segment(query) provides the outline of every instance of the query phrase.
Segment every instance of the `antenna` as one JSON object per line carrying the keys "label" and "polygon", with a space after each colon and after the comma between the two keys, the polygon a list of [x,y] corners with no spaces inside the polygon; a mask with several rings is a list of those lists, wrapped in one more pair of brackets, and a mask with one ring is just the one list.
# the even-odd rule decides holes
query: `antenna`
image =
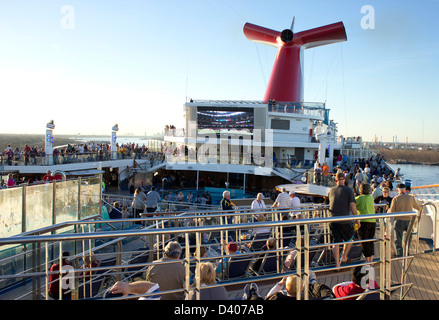
{"label": "antenna", "polygon": [[293,30],[295,20],[295,16],[293,16],[292,23],[290,29],[292,32]]}
{"label": "antenna", "polygon": [[188,67],[187,65],[187,69],[186,82],[186,102],[188,102],[188,82],[189,72]]}

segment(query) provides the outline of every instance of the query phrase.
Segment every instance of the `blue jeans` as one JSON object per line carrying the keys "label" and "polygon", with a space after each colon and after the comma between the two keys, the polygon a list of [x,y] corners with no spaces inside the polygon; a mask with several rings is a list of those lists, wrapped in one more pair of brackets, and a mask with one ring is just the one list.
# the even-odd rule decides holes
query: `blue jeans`
{"label": "blue jeans", "polygon": [[[401,257],[403,254],[403,245],[402,247],[403,237],[404,231],[407,231],[410,221],[406,220],[396,220],[394,226],[394,235],[396,251],[395,252],[396,257]],[[411,236],[410,234],[409,241],[409,246],[411,241]]]}

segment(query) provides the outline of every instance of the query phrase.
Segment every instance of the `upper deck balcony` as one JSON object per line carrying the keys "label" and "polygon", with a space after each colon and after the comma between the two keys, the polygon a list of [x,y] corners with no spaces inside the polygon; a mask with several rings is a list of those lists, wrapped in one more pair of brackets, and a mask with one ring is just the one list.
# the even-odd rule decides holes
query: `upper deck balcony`
{"label": "upper deck balcony", "polygon": [[144,148],[136,149],[120,148],[115,152],[105,149],[98,151],[83,152],[75,151],[65,151],[59,152],[49,155],[42,152],[30,155],[18,154],[11,157],[0,152],[0,172],[39,173],[44,173],[48,170],[60,170],[65,171],[86,170],[99,167],[112,167],[131,166],[135,161],[139,167],[146,169],[152,168],[162,163],[164,158],[164,154],[160,146],[163,141],[157,141],[160,143],[157,148],[143,149]]}
{"label": "upper deck balcony", "polygon": [[292,114],[308,116],[320,118],[325,118],[327,111],[324,103],[310,102],[284,102],[270,101],[268,104],[268,113],[284,114],[288,114],[292,115]]}
{"label": "upper deck balcony", "polygon": [[[271,126],[271,119],[277,119],[282,118],[289,121],[295,118],[298,120],[305,120],[322,122],[328,124],[329,109],[326,109],[325,103],[309,102],[286,102],[268,101],[270,102],[256,101],[220,100],[192,100],[185,105],[186,128],[176,128],[168,125],[165,129],[165,140],[179,141],[183,138],[195,137],[195,133],[205,129],[208,132],[232,134],[236,130],[240,131],[247,130],[251,134],[254,129],[277,129]],[[304,124],[306,128],[307,133],[312,125]]]}

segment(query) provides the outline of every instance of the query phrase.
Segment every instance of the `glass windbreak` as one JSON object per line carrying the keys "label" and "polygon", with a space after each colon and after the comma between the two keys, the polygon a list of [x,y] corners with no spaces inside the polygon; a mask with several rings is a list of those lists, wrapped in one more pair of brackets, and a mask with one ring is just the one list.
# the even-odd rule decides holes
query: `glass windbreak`
{"label": "glass windbreak", "polygon": [[20,234],[22,231],[22,195],[23,193],[21,188],[12,188],[10,189],[1,190],[0,195],[0,237],[8,237],[14,235]]}
{"label": "glass windbreak", "polygon": [[78,216],[78,180],[72,180],[70,181],[64,181],[56,182],[55,187],[55,210],[56,208],[55,220],[56,224],[68,221],[73,221],[77,220]]}
{"label": "glass windbreak", "polygon": [[69,221],[75,221],[96,215],[100,215],[101,211],[101,188],[102,188],[100,176],[93,176],[79,179],[34,185],[29,185],[0,190],[0,237],[8,237],[19,234],[23,232],[30,231]]}
{"label": "glass windbreak", "polygon": [[100,203],[101,205],[100,197],[102,185],[101,186],[101,181],[99,176],[96,177],[89,177],[81,179],[81,212],[80,216],[82,220],[83,219],[91,216],[100,214]]}
{"label": "glass windbreak", "polygon": [[38,229],[49,226],[53,224],[53,183],[45,183],[47,184],[34,185],[26,186],[26,231]]}

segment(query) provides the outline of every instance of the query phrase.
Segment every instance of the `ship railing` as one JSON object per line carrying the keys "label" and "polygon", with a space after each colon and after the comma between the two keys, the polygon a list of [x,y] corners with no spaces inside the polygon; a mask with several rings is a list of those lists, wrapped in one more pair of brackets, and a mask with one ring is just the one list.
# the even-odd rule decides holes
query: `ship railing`
{"label": "ship railing", "polygon": [[[0,238],[0,246],[16,245],[25,246],[30,250],[26,254],[30,269],[19,273],[5,270],[0,277],[0,281],[6,281],[10,279],[29,279],[33,287],[27,291],[27,295],[32,295],[32,299],[48,298],[49,274],[56,274],[63,277],[63,271],[50,271],[50,264],[60,261],[62,252],[70,248],[75,252],[69,259],[73,265],[73,272],[66,275],[73,298],[78,297],[78,290],[86,290],[79,286],[83,272],[97,272],[107,270],[108,287],[101,290],[94,298],[101,298],[104,291],[116,281],[126,281],[127,267],[140,267],[144,270],[157,262],[150,261],[154,257],[159,258],[166,243],[170,240],[169,235],[175,235],[181,242],[184,253],[182,259],[175,263],[184,263],[186,278],[185,288],[164,291],[160,294],[175,292],[187,294],[193,292],[199,300],[201,287],[198,278],[201,262],[221,259],[230,255],[225,255],[220,243],[203,242],[204,234],[218,233],[220,239],[227,239],[230,234],[261,227],[273,228],[272,234],[276,241],[276,249],[267,251],[278,256],[277,272],[270,274],[248,274],[242,278],[231,280],[222,280],[211,286],[228,286],[269,280],[274,281],[286,276],[295,275],[307,282],[311,271],[318,274],[337,270],[334,265],[328,264],[321,266],[313,265],[309,259],[309,251],[314,250],[329,250],[330,246],[336,244],[330,242],[328,230],[331,223],[368,219],[368,216],[329,217],[325,207],[318,207],[311,209],[301,209],[304,219],[282,220],[281,216],[289,214],[291,210],[272,210],[274,220],[255,223],[244,222],[237,220],[227,225],[227,217],[231,215],[249,215],[264,214],[264,211],[252,211],[233,213],[229,212],[209,213],[186,213],[182,216],[143,218],[138,220],[145,223],[161,219],[170,223],[156,223],[141,229],[122,230],[101,232],[92,232],[95,221],[78,221],[69,223],[76,225],[84,233],[54,234],[40,234]],[[391,258],[390,220],[397,218],[410,218],[412,222],[417,216],[417,212],[404,212],[400,213],[374,214],[379,226],[376,239],[352,241],[353,246],[368,241],[379,242],[379,257],[372,262],[379,268],[379,291],[381,299],[388,299],[395,286],[391,284],[391,262],[398,260],[406,261],[413,258],[408,253],[407,239],[410,235],[413,223],[410,223],[404,242],[404,253],[402,258]],[[108,243],[115,244],[115,263],[110,266],[103,266],[81,269],[80,261],[85,255],[98,252],[103,247],[87,245],[104,238],[109,240],[104,248],[108,248]],[[129,260],[127,256],[135,251],[131,249],[124,251],[123,244],[126,239],[149,239],[149,250],[152,250],[148,262],[131,265],[123,262]],[[300,237],[296,237],[293,247],[283,247],[281,243],[284,228],[293,228]],[[282,272],[284,266],[282,257],[292,250],[297,250],[295,266]],[[312,234],[321,228],[327,240],[322,243],[312,242]],[[244,250],[247,237],[236,237],[235,240],[249,256],[254,255],[251,251]],[[171,221],[182,219],[194,222],[172,227]],[[343,269],[370,264],[360,261],[340,267]],[[200,257],[200,246],[209,246],[208,257]],[[203,223],[208,217],[216,217],[220,223],[214,224]],[[195,277],[194,286],[190,286],[191,267],[195,267]],[[304,299],[309,299],[309,289],[304,285]],[[410,288],[412,284],[403,282],[397,288]],[[190,250],[197,252],[194,258]],[[109,221],[98,221],[103,224]],[[218,246],[218,250],[211,247]],[[346,243],[336,243],[342,245]],[[296,298],[301,299],[300,295]]]}
{"label": "ship railing", "polygon": [[[214,210],[218,208],[218,206],[206,204],[198,203],[193,203],[181,201],[177,201],[159,200],[157,207],[157,212],[162,212],[191,211],[197,211]],[[118,202],[121,207],[125,207],[131,214],[132,210],[132,203],[135,197],[126,195],[112,194],[103,194],[103,199],[106,204],[111,208],[114,202]],[[141,201],[144,205],[146,211],[147,204],[145,202]],[[147,215],[147,212],[143,212],[142,215]]]}
{"label": "ship railing", "polygon": [[439,184],[436,185],[415,186],[414,186],[410,189],[412,189],[412,193],[416,195],[418,199],[434,201],[438,201],[439,199]]}
{"label": "ship railing", "polygon": [[192,203],[181,201],[175,201],[163,200],[158,204],[162,211],[172,212],[183,211],[199,211],[214,210],[218,208],[218,206],[209,204],[196,203]]}
{"label": "ship railing", "polygon": [[13,187],[0,190],[0,210],[1,214],[0,223],[0,236],[16,235],[65,221],[76,220],[80,220],[92,216],[101,214],[102,175],[82,177],[73,179],[57,180],[43,183],[27,184],[23,184]]}
{"label": "ship railing", "polygon": [[[435,253],[437,245],[437,213],[439,206],[439,185],[427,185],[423,186],[415,186],[411,187],[411,193],[416,197],[417,201],[421,201],[423,205],[423,211],[424,215],[429,215],[432,222],[431,223],[433,231],[432,235],[433,239],[433,253]],[[416,235],[419,240],[419,230]],[[419,229],[419,222],[417,226]]]}
{"label": "ship railing", "polygon": [[367,148],[348,148],[344,147],[340,150],[340,154],[343,156],[347,156],[348,162],[347,160],[347,165],[352,165],[355,160],[360,159],[365,159],[370,158],[373,154],[374,156],[374,151]]}
{"label": "ship railing", "polygon": [[294,159],[290,158],[283,158],[277,159],[277,160],[273,165],[275,169],[278,168],[283,168],[291,170],[292,169],[312,169],[316,160],[302,160]]}
{"label": "ship railing", "polygon": [[301,176],[303,176],[304,172],[302,171],[297,171],[293,169],[303,169],[300,167],[295,168],[287,167],[274,167],[273,170],[274,173],[278,173],[278,175],[288,180],[293,181],[295,180]]}
{"label": "ship railing", "polygon": [[106,151],[104,152],[86,152],[82,153],[76,152],[72,153],[42,154],[33,155],[28,157],[23,155],[15,156],[9,159],[5,154],[0,154],[0,167],[3,167],[3,171],[5,166],[11,167],[20,166],[45,166],[49,164],[49,158],[52,158],[50,163],[54,165],[80,163],[102,161],[123,160],[128,159],[149,160],[150,162],[161,161],[163,160],[163,154],[160,152],[151,151],[145,152],[137,152],[133,151],[125,152],[118,152],[113,155],[111,151]]}
{"label": "ship railing", "polygon": [[173,128],[171,129],[165,129],[165,136],[174,137],[185,137],[185,129],[183,128]]}
{"label": "ship railing", "polygon": [[280,113],[289,114],[300,114],[313,116],[324,117],[326,112],[324,103],[320,103],[304,102],[300,103],[290,102],[279,102],[268,102],[268,112]]}
{"label": "ship railing", "polygon": [[304,176],[305,180],[304,182],[307,183],[322,186],[328,187],[332,187],[336,185],[335,178],[335,174],[331,173],[323,174],[321,170],[317,170],[311,169],[312,170],[307,170]]}
{"label": "ship railing", "polygon": [[202,103],[203,104],[248,104],[263,104],[265,103],[259,100],[217,100],[201,99],[198,99],[190,101],[190,103],[198,104]]}

